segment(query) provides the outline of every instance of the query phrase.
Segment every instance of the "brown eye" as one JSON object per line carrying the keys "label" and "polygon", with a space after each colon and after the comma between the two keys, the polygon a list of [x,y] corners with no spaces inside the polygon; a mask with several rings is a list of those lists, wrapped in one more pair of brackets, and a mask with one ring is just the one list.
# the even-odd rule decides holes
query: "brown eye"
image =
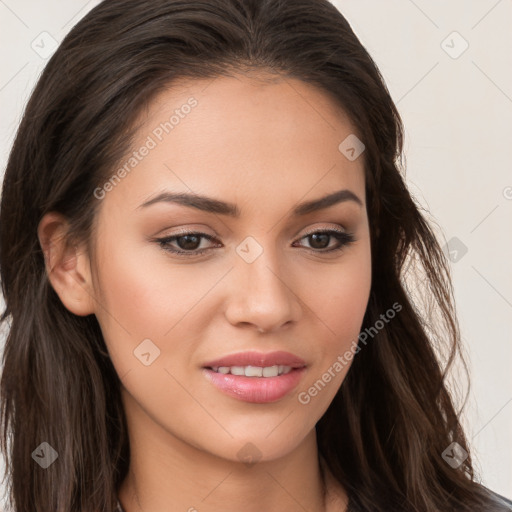
{"label": "brown eye", "polygon": [[189,256],[194,256],[202,254],[211,249],[213,247],[199,248],[203,239],[210,241],[214,240],[213,236],[203,233],[192,232],[188,233],[182,233],[168,237],[162,238],[156,240],[163,249],[174,254]]}
{"label": "brown eye", "polygon": [[176,237],[176,242],[180,249],[187,250],[196,250],[200,244],[201,237],[194,234],[181,235],[183,236]]}
{"label": "brown eye", "polygon": [[[300,239],[309,239],[310,248],[306,247],[314,252],[325,253],[329,253],[335,251],[340,250],[356,240],[352,233],[334,230],[322,230],[308,233]],[[332,238],[333,239],[337,240],[338,244],[337,246],[329,248],[329,244]]]}
{"label": "brown eye", "polygon": [[307,237],[311,240],[310,244],[311,246],[316,249],[324,249],[328,247],[329,246],[329,242],[332,236],[326,233],[315,233]]}

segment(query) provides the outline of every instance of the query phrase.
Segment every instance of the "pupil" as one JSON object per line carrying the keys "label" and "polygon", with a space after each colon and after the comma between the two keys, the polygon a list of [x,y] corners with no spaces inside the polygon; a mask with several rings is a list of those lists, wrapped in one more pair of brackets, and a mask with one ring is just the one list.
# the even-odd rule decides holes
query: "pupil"
{"label": "pupil", "polygon": [[[314,242],[310,244],[312,247],[317,248],[325,248],[322,243],[323,240],[323,242],[327,242],[326,246],[328,246],[328,240],[330,236],[329,234],[321,233],[317,233],[309,236],[312,240]],[[320,238],[320,245],[323,247],[320,247],[315,243],[319,241]]]}
{"label": "pupil", "polygon": [[[181,249],[188,249],[190,250],[197,249],[198,244],[199,240],[199,237],[195,235],[183,235],[183,236],[178,237],[177,242]],[[185,244],[179,242],[184,239],[188,240],[184,243]],[[191,244],[186,242],[188,242],[189,241],[192,240]]]}

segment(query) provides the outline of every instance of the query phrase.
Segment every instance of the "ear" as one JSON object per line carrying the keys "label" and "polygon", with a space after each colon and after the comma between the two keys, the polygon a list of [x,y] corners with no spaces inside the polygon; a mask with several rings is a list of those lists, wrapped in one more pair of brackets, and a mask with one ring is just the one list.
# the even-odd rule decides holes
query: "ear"
{"label": "ear", "polygon": [[94,313],[95,309],[94,291],[92,285],[89,258],[85,249],[70,245],[67,237],[69,224],[64,216],[55,212],[50,212],[41,219],[38,228],[38,238],[44,254],[46,270],[49,281],[65,307],[71,312],[79,316],[85,316]]}

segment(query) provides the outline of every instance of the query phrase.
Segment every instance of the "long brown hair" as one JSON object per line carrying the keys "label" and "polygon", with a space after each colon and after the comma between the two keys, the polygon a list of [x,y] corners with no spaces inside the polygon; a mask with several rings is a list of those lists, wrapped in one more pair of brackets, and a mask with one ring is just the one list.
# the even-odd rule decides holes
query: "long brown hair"
{"label": "long brown hair", "polygon": [[[453,441],[470,453],[454,405],[445,385],[445,374],[458,353],[460,341],[447,262],[432,229],[404,185],[402,152],[403,130],[400,117],[375,63],[356,37],[346,19],[326,0],[105,0],[74,26],[48,63],[28,103],[9,158],[4,178],[0,216],[0,271],[6,306],[0,321],[8,323],[1,384],[2,449],[6,458],[9,504],[21,512],[113,511],[117,489],[126,476],[130,457],[126,422],[120,398],[120,381],[111,362],[95,315],[76,317],[64,307],[49,282],[37,233],[38,223],[46,212],[57,211],[69,219],[69,243],[86,241],[93,250],[93,222],[99,205],[93,191],[110,178],[131,145],[135,120],[156,94],[177,79],[216,77],[255,68],[302,80],[320,88],[346,111],[364,141],[367,206],[371,232],[373,282],[363,327],[368,330],[395,301],[403,309],[359,351],[342,387],[317,426],[319,450],[336,479],[348,490],[352,511],[451,511],[504,510],[475,479],[469,455],[457,470],[446,463],[441,454]],[[437,321],[434,326],[406,287],[406,269],[417,271],[420,290]],[[42,471],[32,454],[44,441],[56,450],[59,462]]]}

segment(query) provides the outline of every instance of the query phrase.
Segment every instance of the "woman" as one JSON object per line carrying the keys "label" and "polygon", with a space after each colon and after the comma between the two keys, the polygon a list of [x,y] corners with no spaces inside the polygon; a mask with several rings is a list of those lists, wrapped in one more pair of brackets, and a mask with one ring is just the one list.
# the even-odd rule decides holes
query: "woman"
{"label": "woman", "polygon": [[[6,308],[1,321],[10,320],[2,376],[2,426],[11,504],[19,511],[307,510],[324,511],[510,511],[510,504],[475,481],[468,446],[443,376],[458,353],[460,341],[446,261],[432,231],[409,194],[399,171],[402,146],[401,120],[377,68],[340,13],[325,0],[253,0],[175,1],[107,0],[91,11],[69,34],[49,62],[27,106],[5,173],[0,214],[0,268]],[[437,323],[430,326],[404,284],[411,262],[417,263],[416,272]]]}

